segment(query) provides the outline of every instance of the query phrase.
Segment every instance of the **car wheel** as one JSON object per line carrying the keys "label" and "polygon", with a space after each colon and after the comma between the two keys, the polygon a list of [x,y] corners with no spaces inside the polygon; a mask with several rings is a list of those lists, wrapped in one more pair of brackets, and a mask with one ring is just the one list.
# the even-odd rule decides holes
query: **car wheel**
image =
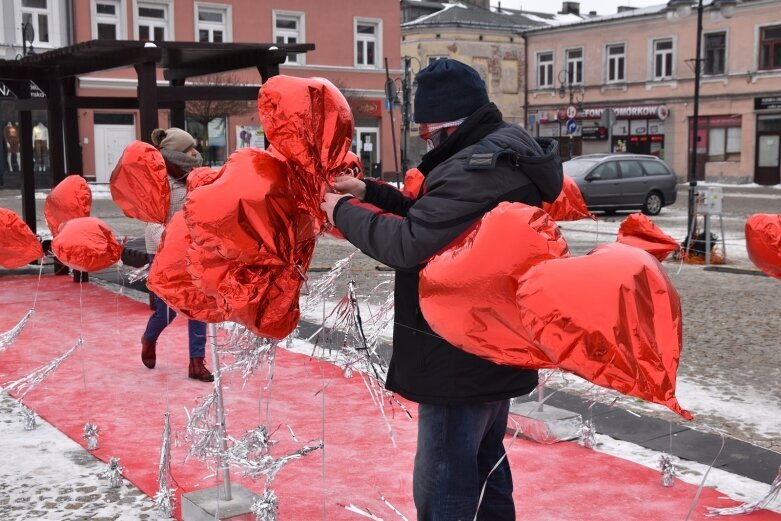
{"label": "car wheel", "polygon": [[642,210],[643,214],[655,216],[659,214],[663,205],[663,199],[662,194],[656,191],[652,191],[647,194]]}

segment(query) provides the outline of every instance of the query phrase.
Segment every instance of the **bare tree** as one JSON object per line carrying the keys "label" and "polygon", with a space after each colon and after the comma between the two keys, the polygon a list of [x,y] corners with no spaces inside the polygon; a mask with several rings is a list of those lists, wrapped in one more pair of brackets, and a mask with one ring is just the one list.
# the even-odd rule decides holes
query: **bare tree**
{"label": "bare tree", "polygon": [[[186,102],[185,111],[186,116],[200,124],[201,129],[199,135],[195,135],[202,145],[204,154],[204,162],[208,163],[213,158],[209,158],[209,122],[217,118],[224,118],[246,114],[252,111],[255,107],[255,101],[229,100],[193,100]],[[202,86],[235,86],[240,84],[238,78],[231,74],[216,74],[205,76],[192,83]],[[225,130],[227,143],[227,127]]]}

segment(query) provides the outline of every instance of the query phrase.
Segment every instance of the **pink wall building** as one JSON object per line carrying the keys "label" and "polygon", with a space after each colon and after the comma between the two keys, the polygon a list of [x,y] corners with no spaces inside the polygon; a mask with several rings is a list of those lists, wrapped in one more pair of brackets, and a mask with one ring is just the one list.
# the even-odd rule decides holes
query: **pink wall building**
{"label": "pink wall building", "polygon": [[[573,155],[614,151],[643,153],[661,156],[684,180],[688,174],[694,89],[694,59],[696,55],[696,12],[686,18],[668,19],[664,4],[525,32],[528,62],[527,122],[537,135],[560,138],[563,157],[568,155],[571,142]],[[777,184],[781,182],[779,155],[781,134],[781,3],[777,0],[752,0],[738,3],[733,17],[727,20],[706,8],[703,25],[699,132],[697,143],[698,179]],[[575,132],[568,135],[567,122],[574,119]],[[567,114],[571,91],[574,113]],[[610,123],[605,109],[613,109]]]}
{"label": "pink wall building", "polygon": [[[356,123],[354,150],[362,157],[367,173],[375,174],[395,170],[390,118],[384,107],[385,57],[394,76],[400,75],[400,14],[398,2],[391,0],[364,1],[358,0],[341,0],[337,10],[332,3],[313,0],[258,1],[254,0],[73,0],[71,13],[61,13],[71,17],[74,43],[96,39],[277,43],[314,43],[317,49],[304,55],[291,55],[280,69],[281,74],[306,77],[317,76],[327,78],[343,91],[352,107]],[[138,115],[133,111],[79,110],[79,125],[85,176],[106,183],[112,167],[127,142],[140,137]],[[237,147],[262,143],[262,135],[254,103],[246,114],[214,119],[208,127],[208,141],[202,142],[211,163],[219,164]],[[78,77],[79,96],[136,95],[136,74],[131,68]],[[228,80],[245,85],[260,85],[260,76],[255,69],[217,78],[218,83]],[[188,129],[195,134],[204,133],[202,128],[188,120]],[[168,112],[160,111],[160,126],[168,125]],[[203,81],[203,78],[191,78],[187,83]],[[159,84],[167,84],[160,75]],[[395,132],[398,137],[398,113]]]}

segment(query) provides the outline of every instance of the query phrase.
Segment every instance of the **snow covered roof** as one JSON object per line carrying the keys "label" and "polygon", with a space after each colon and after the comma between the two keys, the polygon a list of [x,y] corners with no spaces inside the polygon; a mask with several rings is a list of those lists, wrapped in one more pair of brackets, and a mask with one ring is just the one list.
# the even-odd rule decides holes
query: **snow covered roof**
{"label": "snow covered roof", "polygon": [[554,29],[567,26],[591,24],[647,16],[651,16],[661,14],[665,12],[667,8],[667,3],[640,8],[633,9],[611,14],[585,17],[574,15],[559,15],[557,20],[542,27],[541,26],[531,28],[526,32],[534,32],[549,29]]}
{"label": "snow covered roof", "polygon": [[557,21],[557,15],[538,13],[528,13],[515,10],[503,9],[499,12],[456,1],[448,2],[436,2],[413,0],[406,0],[409,4],[424,5],[430,9],[436,9],[435,4],[439,4],[441,8],[408,21],[402,24],[402,28],[445,26],[495,28],[507,29],[536,27],[543,25],[548,25]]}

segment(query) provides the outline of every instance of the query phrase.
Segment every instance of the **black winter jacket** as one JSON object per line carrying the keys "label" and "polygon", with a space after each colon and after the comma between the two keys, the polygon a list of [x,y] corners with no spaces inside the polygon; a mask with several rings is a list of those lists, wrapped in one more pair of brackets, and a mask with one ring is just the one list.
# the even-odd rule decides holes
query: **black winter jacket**
{"label": "black winter jacket", "polygon": [[[481,115],[473,115],[435,151],[457,144],[453,154],[433,162],[427,155],[420,167],[428,163],[429,171],[418,199],[412,200],[392,186],[368,180],[364,201],[349,197],[341,198],[334,211],[335,224],[348,240],[374,259],[397,269],[395,280],[395,318],[392,355],[386,382],[387,388],[412,401],[434,404],[457,404],[489,402],[527,394],[537,385],[537,372],[498,365],[456,348],[432,331],[420,310],[418,288],[419,272],[423,264],[466,232],[486,213],[503,201],[520,202],[540,207],[543,200],[551,203],[559,194],[562,184],[562,171],[556,143],[551,140],[535,140],[522,128],[501,122],[501,115],[493,104],[485,107],[499,114],[499,121],[488,128],[468,123]],[[459,150],[458,143],[474,143]],[[464,132],[477,135],[464,136]]]}

